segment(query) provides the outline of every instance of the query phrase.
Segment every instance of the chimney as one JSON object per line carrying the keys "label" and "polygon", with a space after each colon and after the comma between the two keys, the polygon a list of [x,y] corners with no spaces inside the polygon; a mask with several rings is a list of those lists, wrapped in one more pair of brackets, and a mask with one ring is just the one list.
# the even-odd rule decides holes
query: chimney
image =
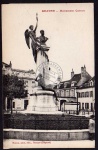
{"label": "chimney", "polygon": [[86,66],[84,64],[84,71],[86,71]]}
{"label": "chimney", "polygon": [[74,75],[74,72],[72,68],[71,77],[71,79]]}
{"label": "chimney", "polygon": [[84,67],[81,67],[81,77],[85,77],[86,75],[86,68],[84,64]]}
{"label": "chimney", "polygon": [[84,76],[86,76],[86,66],[84,64]]}

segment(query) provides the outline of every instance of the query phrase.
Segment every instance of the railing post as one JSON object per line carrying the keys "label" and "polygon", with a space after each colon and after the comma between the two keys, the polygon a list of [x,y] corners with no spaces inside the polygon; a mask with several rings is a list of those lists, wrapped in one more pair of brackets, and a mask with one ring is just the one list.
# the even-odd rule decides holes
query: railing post
{"label": "railing post", "polygon": [[48,119],[45,121],[47,122],[46,127],[47,131],[48,129]]}
{"label": "railing post", "polygon": [[77,116],[79,114],[78,109],[78,91],[77,94]]}
{"label": "railing post", "polygon": [[24,122],[25,119],[22,120],[23,128],[24,129],[25,120]]}

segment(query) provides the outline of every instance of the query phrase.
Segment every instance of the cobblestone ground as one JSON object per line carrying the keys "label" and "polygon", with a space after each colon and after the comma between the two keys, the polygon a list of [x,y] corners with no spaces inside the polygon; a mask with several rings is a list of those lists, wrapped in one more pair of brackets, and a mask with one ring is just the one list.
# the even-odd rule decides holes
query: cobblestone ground
{"label": "cobblestone ground", "polygon": [[8,139],[4,139],[3,145],[3,149],[16,148],[94,148],[95,146],[95,140],[91,141],[89,140],[73,141],[34,141],[24,140]]}

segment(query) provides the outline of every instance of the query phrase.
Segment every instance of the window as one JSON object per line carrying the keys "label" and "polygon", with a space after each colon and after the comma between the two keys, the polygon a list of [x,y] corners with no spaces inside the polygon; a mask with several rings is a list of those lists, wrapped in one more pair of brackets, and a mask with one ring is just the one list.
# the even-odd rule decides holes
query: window
{"label": "window", "polygon": [[90,91],[90,97],[93,97],[93,91]]}
{"label": "window", "polygon": [[82,92],[78,95],[81,97],[83,97],[83,92]]}
{"label": "window", "polygon": [[85,103],[85,109],[89,109],[89,103]]}
{"label": "window", "polygon": [[69,97],[69,90],[66,90],[66,97]]}
{"label": "window", "polygon": [[82,108],[84,111],[84,103],[82,103]]}
{"label": "window", "polygon": [[90,85],[90,83],[88,83],[88,88]]}
{"label": "window", "polygon": [[82,92],[81,95],[81,97],[84,97],[84,92]]}
{"label": "window", "polygon": [[91,111],[93,111],[93,103],[91,103]]}
{"label": "window", "polygon": [[79,93],[79,97],[81,97],[81,93]]}
{"label": "window", "polygon": [[72,97],[76,96],[74,94],[74,89],[71,89],[70,92],[70,96]]}
{"label": "window", "polygon": [[86,110],[87,106],[86,104],[88,103],[85,103],[85,108]]}
{"label": "window", "polygon": [[66,88],[67,87],[67,83],[65,82],[64,84],[64,88]]}
{"label": "window", "polygon": [[27,82],[29,81],[24,81],[25,84],[29,83]]}
{"label": "window", "polygon": [[90,83],[91,87],[93,84],[91,81]]}
{"label": "window", "polygon": [[65,97],[64,96],[64,90],[61,90],[61,96]]}
{"label": "window", "polygon": [[15,102],[13,102],[13,108],[15,108]]}
{"label": "window", "polygon": [[25,86],[28,86],[28,81],[24,81]]}
{"label": "window", "polygon": [[28,92],[28,90],[25,90],[25,95],[27,98]]}
{"label": "window", "polygon": [[86,92],[84,92],[84,97],[86,97]]}
{"label": "window", "polygon": [[80,93],[78,91],[78,97],[80,97]]}
{"label": "window", "polygon": [[24,109],[26,109],[28,105],[28,100],[24,100]]}
{"label": "window", "polygon": [[64,95],[66,98],[66,90],[64,90]]}
{"label": "window", "polygon": [[74,86],[75,83],[73,82],[72,81],[71,86]]}
{"label": "window", "polygon": [[85,97],[89,97],[89,92],[85,92]]}
{"label": "window", "polygon": [[87,103],[87,109],[89,109],[89,103]]}
{"label": "window", "polygon": [[59,83],[57,86],[57,89],[59,89],[60,85]]}
{"label": "window", "polygon": [[79,110],[81,110],[81,103],[79,103]]}
{"label": "window", "polygon": [[57,92],[56,95],[59,96],[59,92]]}

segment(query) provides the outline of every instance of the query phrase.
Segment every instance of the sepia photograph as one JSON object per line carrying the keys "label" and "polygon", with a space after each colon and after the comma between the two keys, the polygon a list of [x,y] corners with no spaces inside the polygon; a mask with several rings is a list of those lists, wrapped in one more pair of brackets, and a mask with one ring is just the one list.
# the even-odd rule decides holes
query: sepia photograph
{"label": "sepia photograph", "polygon": [[2,68],[3,104],[2,108],[3,114],[3,149],[20,148],[18,149],[25,148],[95,148],[95,82],[94,37],[94,3],[48,3],[38,4],[34,3],[24,4],[18,3],[20,4],[2,4]]}

